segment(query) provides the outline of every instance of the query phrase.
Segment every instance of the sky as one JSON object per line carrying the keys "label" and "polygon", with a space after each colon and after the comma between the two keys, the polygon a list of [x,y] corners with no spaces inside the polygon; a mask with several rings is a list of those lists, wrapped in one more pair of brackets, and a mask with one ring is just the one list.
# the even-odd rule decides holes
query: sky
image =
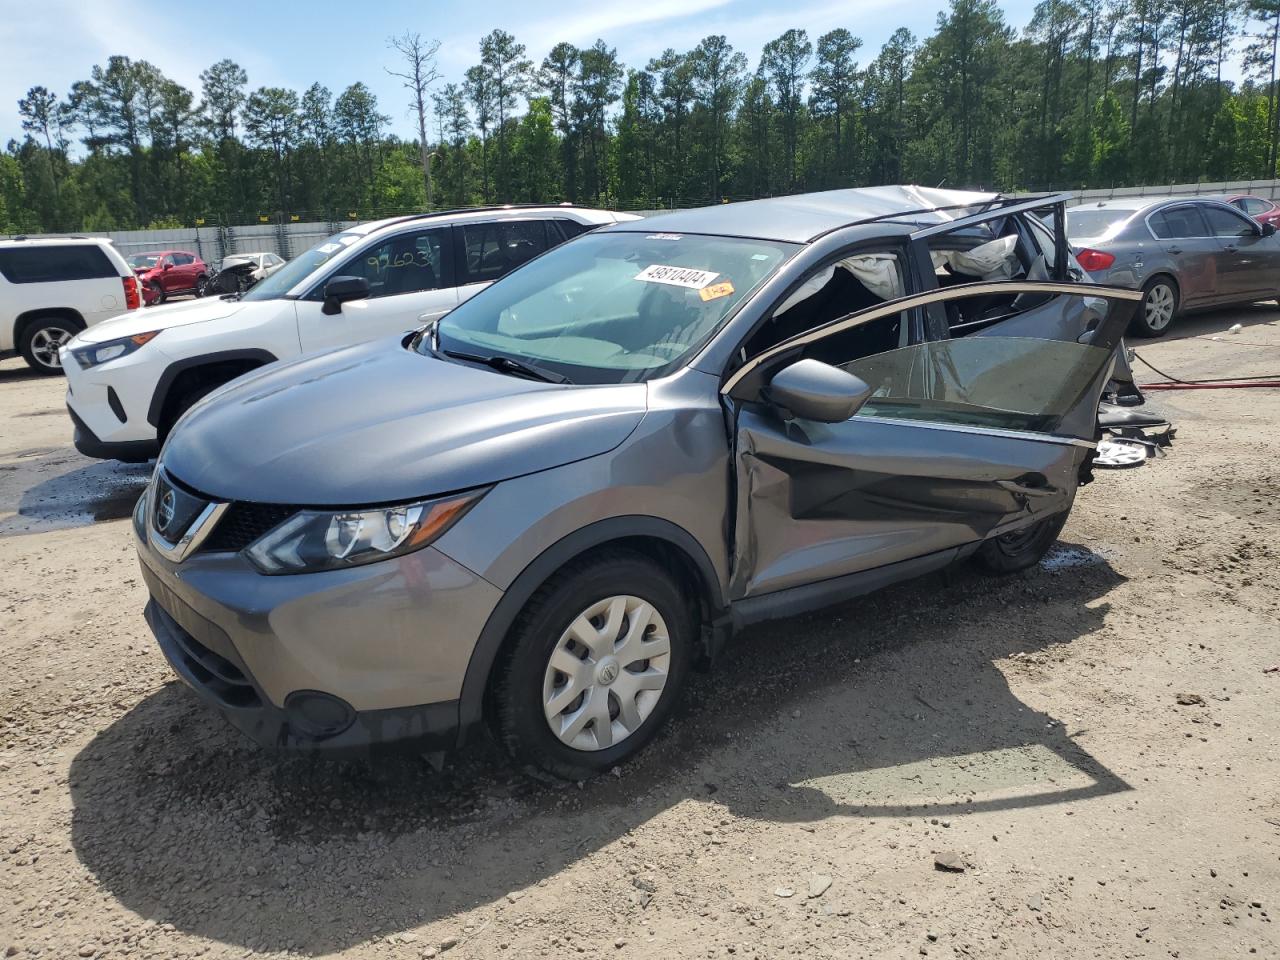
{"label": "sky", "polygon": [[[147,60],[198,94],[200,71],[222,58],[232,58],[248,71],[250,87],[281,86],[301,91],[318,80],[336,94],[351,83],[362,81],[376,93],[382,112],[392,116],[391,131],[408,138],[414,128],[407,111],[407,93],[384,69],[396,63],[387,38],[409,31],[442,41],[438,61],[445,82],[459,80],[466,68],[479,61],[479,37],[500,26],[527,46],[527,56],[538,64],[553,44],[564,39],[584,47],[603,37],[627,66],[640,67],[669,47],[687,51],[708,34],[722,34],[756,66],[762,45],[792,27],[807,29],[811,40],[836,27],[845,27],[864,41],[860,62],[869,62],[895,29],[904,25],[920,37],[931,33],[945,0],[845,0],[628,0],[624,4],[607,0],[491,0],[487,3],[325,0],[195,4],[98,0],[0,0],[0,144],[21,135],[16,103],[32,85],[42,85],[64,97],[73,81],[87,78],[92,64],[104,64],[112,53]],[[1036,0],[1003,0],[1007,22],[1021,30],[1029,20]]]}

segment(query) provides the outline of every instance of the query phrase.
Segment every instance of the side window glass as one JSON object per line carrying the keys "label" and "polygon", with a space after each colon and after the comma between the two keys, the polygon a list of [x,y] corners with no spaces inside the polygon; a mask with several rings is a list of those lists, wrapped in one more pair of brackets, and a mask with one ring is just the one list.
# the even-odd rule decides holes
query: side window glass
{"label": "side window glass", "polygon": [[1166,211],[1158,211],[1149,218],[1148,224],[1154,236],[1158,239],[1172,239],[1171,226],[1168,221]]}
{"label": "side window glass", "polygon": [[1182,239],[1203,238],[1211,235],[1208,227],[1201,216],[1198,208],[1190,205],[1185,205],[1160,211],[1151,217],[1150,223],[1157,239]]}
{"label": "side window glass", "polygon": [[185,254],[175,254],[174,259],[175,265],[189,265],[195,262],[193,256]]}
{"label": "side window glass", "polygon": [[1213,236],[1223,238],[1237,238],[1255,235],[1254,226],[1242,216],[1223,207],[1211,206],[1204,206],[1203,212],[1210,226]]}
{"label": "side window glass", "polygon": [[[745,344],[746,356],[753,356],[785,340],[849,315],[907,295],[902,257],[895,251],[858,250],[819,268],[779,303],[768,320]],[[911,339],[908,315],[903,311],[816,343],[804,354],[831,363],[836,363],[905,345]]]}
{"label": "side window glass", "polygon": [[1263,213],[1270,209],[1271,205],[1259,198],[1247,197],[1237,203],[1236,205],[1242,207],[1248,214],[1255,215]]}
{"label": "side window glass", "polygon": [[86,244],[61,246],[35,245],[28,246],[14,245],[0,250],[0,273],[11,283],[36,283],[108,278],[117,277],[116,268],[100,248]]}
{"label": "side window glass", "polygon": [[334,275],[363,277],[369,282],[371,299],[436,289],[442,285],[445,244],[449,241],[446,228],[399,234],[369,248],[357,255],[337,270]]}
{"label": "side window glass", "polygon": [[922,421],[951,425],[1052,433],[1111,357],[1105,348],[1068,340],[985,336],[924,342],[838,364],[870,385],[874,391],[857,416]]}
{"label": "side window glass", "polygon": [[554,221],[567,239],[571,239],[594,228],[591,226],[579,223],[579,222],[563,218],[558,218]]}
{"label": "side window glass", "polygon": [[548,249],[546,224],[542,221],[496,221],[484,223],[467,224],[462,227],[465,256],[465,271],[464,284],[495,280]]}

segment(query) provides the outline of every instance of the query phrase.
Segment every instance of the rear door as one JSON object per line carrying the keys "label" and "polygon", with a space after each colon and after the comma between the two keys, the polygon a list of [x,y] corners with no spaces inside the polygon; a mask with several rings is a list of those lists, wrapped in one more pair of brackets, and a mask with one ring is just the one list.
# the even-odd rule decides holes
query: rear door
{"label": "rear door", "polygon": [[1173,268],[1179,288],[1180,301],[1183,306],[1204,306],[1219,302],[1219,263],[1222,246],[1214,236],[1201,211],[1201,204],[1190,202],[1159,208],[1146,218],[1147,224]]}
{"label": "rear door", "polygon": [[503,219],[468,222],[454,226],[456,240],[459,283],[459,303],[507,273],[562,241],[562,234],[556,225],[545,219]]}
{"label": "rear door", "polygon": [[[859,312],[755,354],[722,387],[735,422],[736,509],[731,599],[756,597],[900,564],[914,573],[949,563],[965,547],[1070,508],[1084,463],[1094,447],[1096,408],[1113,363],[1115,349],[1141,295],[1136,291],[1086,285],[1008,281],[1004,285],[980,282],[929,291]],[[991,295],[1091,297],[1110,303],[1088,343],[1021,335],[932,339],[841,360],[842,344],[858,344],[850,335],[887,317],[935,307],[975,310]],[[873,395],[852,419],[834,425],[781,417],[767,402],[767,383],[780,369],[806,355],[819,357],[863,379]]]}
{"label": "rear door", "polygon": [[[360,342],[405,332],[439,317],[457,305],[458,296],[454,278],[451,228],[447,226],[411,228],[366,244],[327,273],[309,292],[296,301],[300,344],[304,353]],[[323,314],[324,285],[335,276],[358,276],[369,281],[370,297],[343,304],[340,313]]]}
{"label": "rear door", "polygon": [[174,260],[175,266],[172,272],[175,278],[173,288],[183,290],[195,288],[197,267],[196,269],[194,255],[187,253],[174,253]]}
{"label": "rear door", "polygon": [[1280,289],[1280,244],[1274,236],[1264,237],[1258,223],[1224,204],[1206,203],[1201,205],[1201,211],[1219,245],[1218,291],[1221,302],[1245,302],[1256,299],[1273,298]]}

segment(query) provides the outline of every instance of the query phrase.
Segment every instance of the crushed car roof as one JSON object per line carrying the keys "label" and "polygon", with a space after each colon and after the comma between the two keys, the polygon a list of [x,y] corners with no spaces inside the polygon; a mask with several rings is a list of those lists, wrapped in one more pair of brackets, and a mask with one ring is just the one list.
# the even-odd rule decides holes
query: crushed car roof
{"label": "crushed car roof", "polygon": [[700,233],[790,242],[808,242],[827,232],[861,221],[906,215],[905,221],[922,225],[943,223],[976,211],[971,209],[1003,199],[999,194],[904,185],[843,189],[697,208],[649,217],[642,224],[619,225],[621,229],[659,230],[676,233]]}

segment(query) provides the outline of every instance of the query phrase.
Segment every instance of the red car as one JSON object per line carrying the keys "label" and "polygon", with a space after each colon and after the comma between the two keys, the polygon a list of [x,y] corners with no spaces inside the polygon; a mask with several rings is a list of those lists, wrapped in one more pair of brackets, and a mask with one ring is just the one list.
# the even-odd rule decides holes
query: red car
{"label": "red car", "polygon": [[1232,195],[1219,198],[1236,207],[1254,219],[1262,223],[1270,223],[1280,228],[1280,206],[1275,202],[1271,200],[1249,195]]}
{"label": "red car", "polygon": [[199,256],[187,251],[171,251],[132,254],[128,260],[142,286],[145,305],[163,303],[169,295],[198,292],[208,277],[208,268]]}

